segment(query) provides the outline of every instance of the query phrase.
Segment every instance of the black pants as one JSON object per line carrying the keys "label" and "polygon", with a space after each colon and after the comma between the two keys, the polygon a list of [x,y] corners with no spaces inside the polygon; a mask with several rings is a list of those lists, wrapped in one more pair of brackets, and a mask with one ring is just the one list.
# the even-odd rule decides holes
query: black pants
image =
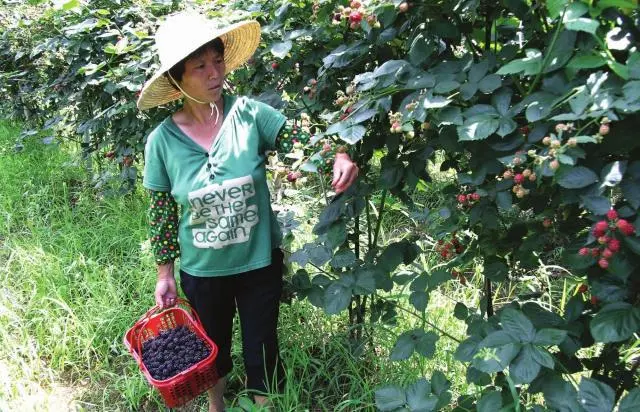
{"label": "black pants", "polygon": [[277,326],[279,311],[279,301],[282,293],[283,255],[281,249],[275,249],[272,254],[272,265],[236,275],[212,277],[197,277],[180,270],[181,287],[191,305],[197,312],[208,335],[216,344],[219,350],[216,362],[220,378],[225,376],[232,370],[231,348],[233,319],[237,308],[240,318],[243,347],[243,355],[247,378],[247,389],[263,392],[282,390],[284,374],[279,357]]}

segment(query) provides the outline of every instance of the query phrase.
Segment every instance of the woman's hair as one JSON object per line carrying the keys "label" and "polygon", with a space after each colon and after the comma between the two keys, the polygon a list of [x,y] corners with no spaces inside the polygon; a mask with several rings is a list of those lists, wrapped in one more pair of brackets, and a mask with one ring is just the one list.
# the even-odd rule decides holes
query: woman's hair
{"label": "woman's hair", "polygon": [[169,78],[169,82],[176,87],[173,83],[172,78],[177,82],[181,82],[185,69],[185,63],[188,59],[195,58],[199,57],[207,51],[211,49],[224,56],[224,44],[220,38],[215,38],[197,49],[172,67],[168,71],[171,77],[170,78],[165,72],[165,76]]}

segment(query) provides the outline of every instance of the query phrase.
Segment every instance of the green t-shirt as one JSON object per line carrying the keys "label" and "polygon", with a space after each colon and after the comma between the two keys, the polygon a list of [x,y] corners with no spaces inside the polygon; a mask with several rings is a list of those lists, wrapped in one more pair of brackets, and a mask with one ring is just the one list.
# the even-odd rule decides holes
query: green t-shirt
{"label": "green t-shirt", "polygon": [[182,209],[178,234],[181,253],[181,269],[194,276],[219,276],[235,274],[267,266],[271,263],[271,250],[279,246],[282,236],[275,216],[271,208],[265,168],[266,151],[275,149],[275,138],[286,120],[282,114],[266,104],[244,97],[224,96],[224,112],[223,122],[217,136],[208,152],[183,133],[170,116],[151,132],[146,143],[143,186],[152,190],[170,192]]}

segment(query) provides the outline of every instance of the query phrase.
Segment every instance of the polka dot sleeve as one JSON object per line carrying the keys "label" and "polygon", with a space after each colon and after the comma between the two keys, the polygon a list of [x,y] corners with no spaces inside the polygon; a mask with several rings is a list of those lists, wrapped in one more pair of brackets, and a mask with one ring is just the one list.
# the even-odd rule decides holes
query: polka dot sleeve
{"label": "polka dot sleeve", "polygon": [[178,241],[178,207],[176,202],[169,192],[154,191],[150,191],[151,198],[151,202],[148,213],[149,223],[149,234],[153,253],[154,253],[156,264],[165,264],[173,261],[180,256],[180,251]]}

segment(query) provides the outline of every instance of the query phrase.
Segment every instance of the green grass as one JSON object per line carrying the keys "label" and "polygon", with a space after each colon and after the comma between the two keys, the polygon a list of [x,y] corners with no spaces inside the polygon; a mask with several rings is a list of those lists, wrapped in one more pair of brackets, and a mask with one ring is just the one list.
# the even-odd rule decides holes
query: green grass
{"label": "green grass", "polygon": [[[131,195],[105,199],[83,184],[86,180],[73,152],[62,147],[27,140],[23,152],[14,153],[13,146],[19,128],[0,122],[0,282],[0,366],[0,409],[27,411],[94,409],[107,411],[126,410],[152,411],[164,409],[160,398],[147,383],[122,343],[123,334],[153,303],[155,269],[146,236],[146,196],[141,188]],[[454,396],[474,390],[465,381],[463,365],[453,359],[456,343],[444,336],[438,343],[436,356],[429,360],[416,356],[402,362],[392,362],[387,359],[399,331],[421,326],[415,317],[400,317],[397,328],[375,327],[371,346],[359,356],[351,354],[347,344],[347,320],[345,315],[329,317],[304,300],[282,306],[280,328],[281,347],[288,378],[284,393],[272,397],[277,411],[343,411],[374,410],[374,388],[389,383],[408,384],[439,369],[452,379]],[[434,293],[429,304],[428,320],[455,336],[463,337],[464,324],[452,317],[455,301]],[[244,398],[240,343],[237,335],[233,351],[235,366],[229,382],[228,400],[230,405],[237,405]],[[201,397],[184,410],[206,410],[206,401]],[[464,290],[455,292],[465,299],[476,300],[476,296]]]}

